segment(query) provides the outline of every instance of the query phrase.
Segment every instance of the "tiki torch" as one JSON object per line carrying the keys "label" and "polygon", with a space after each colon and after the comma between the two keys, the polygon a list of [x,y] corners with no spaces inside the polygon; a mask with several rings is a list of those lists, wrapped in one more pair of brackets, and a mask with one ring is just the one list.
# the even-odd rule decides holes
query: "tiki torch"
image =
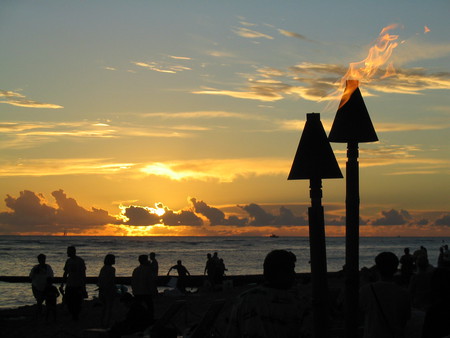
{"label": "tiki torch", "polygon": [[319,114],[312,113],[307,115],[307,119],[291,169],[288,180],[310,179],[310,191],[311,205],[308,209],[312,287],[313,309],[313,329],[314,337],[329,337],[329,315],[327,269],[325,237],[324,214],[324,210],[321,203],[322,195],[322,179],[327,178],[341,178],[343,177],[321,122]]}
{"label": "tiki torch", "polygon": [[344,303],[345,315],[344,325],[346,338],[354,338],[358,337],[358,310],[359,288],[359,208],[360,204],[359,189],[359,167],[358,158],[359,154],[358,147],[359,143],[373,142],[378,141],[378,139],[359,89],[357,80],[347,80],[346,87],[338,109],[328,138],[330,142],[347,143],[346,182],[346,250],[344,271],[345,275]]}

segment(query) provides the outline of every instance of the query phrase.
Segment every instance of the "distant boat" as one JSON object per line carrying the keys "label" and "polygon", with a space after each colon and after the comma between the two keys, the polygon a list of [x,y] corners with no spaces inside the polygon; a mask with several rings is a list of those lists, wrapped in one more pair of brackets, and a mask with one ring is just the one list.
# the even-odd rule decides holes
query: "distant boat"
{"label": "distant boat", "polygon": [[271,238],[279,238],[279,236],[275,234],[272,234],[268,236]]}

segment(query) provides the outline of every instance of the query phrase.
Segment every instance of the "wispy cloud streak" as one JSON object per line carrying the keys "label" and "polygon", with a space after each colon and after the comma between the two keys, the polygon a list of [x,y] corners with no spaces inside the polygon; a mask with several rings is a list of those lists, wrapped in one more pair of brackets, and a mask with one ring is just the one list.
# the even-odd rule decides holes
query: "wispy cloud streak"
{"label": "wispy cloud streak", "polygon": [[60,105],[49,103],[45,103],[28,99],[23,95],[19,93],[11,91],[5,90],[0,90],[0,103],[3,103],[15,106],[29,108],[34,108],[57,109],[65,108]]}

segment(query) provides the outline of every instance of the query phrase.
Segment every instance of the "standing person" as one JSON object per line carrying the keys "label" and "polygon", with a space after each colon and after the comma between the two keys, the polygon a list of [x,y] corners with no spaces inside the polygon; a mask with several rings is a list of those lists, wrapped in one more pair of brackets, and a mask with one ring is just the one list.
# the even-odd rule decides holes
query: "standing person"
{"label": "standing person", "polygon": [[46,308],[46,321],[48,321],[48,316],[49,318],[50,313],[52,313],[54,321],[56,321],[57,309],[57,298],[58,298],[60,294],[57,288],[52,283],[53,279],[52,277],[48,277],[47,279],[47,283],[44,291],[44,295]]}
{"label": "standing person", "polygon": [[60,288],[63,288],[66,282],[65,297],[64,295],[65,302],[71,315],[74,320],[78,320],[81,309],[83,298],[86,298],[86,268],[84,260],[80,257],[76,255],[76,248],[70,245],[67,249],[67,256],[69,257],[66,261],[64,268],[63,281]]}
{"label": "standing person", "polygon": [[149,256],[150,258],[150,265],[152,276],[152,284],[151,286],[152,290],[152,294],[153,296],[157,296],[158,295],[157,282],[159,271],[159,264],[156,258],[156,254],[153,252],[151,252]]}
{"label": "standing person", "polygon": [[152,297],[152,271],[148,259],[148,255],[140,255],[138,258],[140,265],[133,270],[131,284],[133,294],[137,301],[141,302],[147,307],[150,318],[149,319],[152,323],[154,316],[154,309]]}
{"label": "standing person", "polygon": [[431,279],[431,297],[432,301],[426,312],[423,328],[422,335],[423,338],[441,338],[450,336],[450,306],[449,308],[450,300],[450,270],[446,268],[438,268],[433,271]]}
{"label": "standing person", "polygon": [[408,285],[410,279],[414,272],[414,265],[415,263],[414,258],[412,254],[410,254],[410,249],[405,247],[404,251],[404,255],[401,256],[400,261],[401,267],[400,269],[402,282],[407,285]]}
{"label": "standing person", "polygon": [[182,261],[178,260],[176,265],[172,266],[167,273],[168,277],[170,273],[173,269],[177,270],[179,278],[178,279],[177,283],[177,287],[181,292],[185,293],[186,292],[185,288],[187,275],[188,276],[190,276],[190,274],[186,267],[182,265]]}
{"label": "standing person", "polygon": [[220,265],[219,257],[217,252],[214,252],[212,257],[211,260],[211,268],[212,272],[213,286],[219,283],[220,282],[218,277],[219,273],[219,263]]}
{"label": "standing person", "polygon": [[227,271],[228,270],[225,265],[224,261],[221,257],[219,260],[219,262],[217,268],[217,281],[218,283],[222,283],[223,282],[223,278],[225,275],[225,271]]}
{"label": "standing person", "polygon": [[31,280],[33,296],[34,296],[37,302],[37,314],[41,313],[42,309],[42,305],[44,300],[44,292],[47,282],[47,278],[53,278],[54,274],[52,269],[50,265],[46,264],[46,255],[41,253],[37,256],[38,264],[33,267],[30,272],[29,276]]}
{"label": "standing person", "polygon": [[204,275],[207,275],[207,279],[210,284],[211,287],[214,287],[214,280],[213,276],[214,276],[212,257],[211,253],[207,253],[207,260],[206,262],[204,271]]}
{"label": "standing person", "polygon": [[450,268],[450,252],[447,244],[446,243],[443,247],[442,257],[442,261],[441,266],[445,268]]}
{"label": "standing person", "polygon": [[360,307],[363,311],[365,315],[364,334],[363,338],[404,337],[406,324],[411,316],[411,308],[409,295],[407,290],[394,283],[394,275],[397,270],[399,262],[398,258],[393,252],[383,252],[375,257],[376,267],[380,276],[380,280],[376,282],[365,285],[360,289]]}
{"label": "standing person", "polygon": [[269,337],[273,338],[296,337],[303,337],[307,329],[302,325],[307,314],[307,305],[300,295],[299,290],[293,287],[295,283],[295,268],[296,256],[291,252],[284,250],[272,250],[266,257],[264,261],[264,284],[251,289],[240,295],[232,309],[231,315],[226,334],[226,338],[253,337]]}
{"label": "standing person", "polygon": [[115,256],[112,254],[107,254],[104,259],[104,265],[101,269],[98,278],[99,294],[99,298],[102,303],[102,309],[101,324],[104,328],[109,327],[110,319],[111,321],[112,310],[117,292],[115,282],[115,275],[116,271],[113,266],[115,263]]}

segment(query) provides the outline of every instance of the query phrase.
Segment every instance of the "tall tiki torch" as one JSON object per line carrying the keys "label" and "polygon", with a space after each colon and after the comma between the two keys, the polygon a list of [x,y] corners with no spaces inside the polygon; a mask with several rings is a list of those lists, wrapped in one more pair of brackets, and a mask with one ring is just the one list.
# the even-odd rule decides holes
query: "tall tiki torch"
{"label": "tall tiki torch", "polygon": [[324,210],[321,203],[322,195],[322,178],[341,178],[343,177],[320,120],[320,114],[311,113],[307,115],[307,119],[299,144],[291,169],[288,180],[306,179],[310,179],[310,189],[311,207],[308,208],[309,224],[310,250],[312,285],[313,309],[313,333],[316,338],[329,337],[329,315],[327,269],[325,237],[324,216]]}
{"label": "tall tiki torch", "polygon": [[345,300],[344,304],[345,316],[344,326],[346,338],[358,338],[358,310],[359,288],[359,209],[360,205],[359,188],[359,166],[358,159],[359,155],[358,146],[359,143],[373,142],[378,141],[378,139],[359,89],[357,80],[347,80],[346,88],[338,109],[328,138],[330,142],[347,143],[346,184],[346,247],[345,266],[344,270],[345,276],[345,288],[344,292]]}

